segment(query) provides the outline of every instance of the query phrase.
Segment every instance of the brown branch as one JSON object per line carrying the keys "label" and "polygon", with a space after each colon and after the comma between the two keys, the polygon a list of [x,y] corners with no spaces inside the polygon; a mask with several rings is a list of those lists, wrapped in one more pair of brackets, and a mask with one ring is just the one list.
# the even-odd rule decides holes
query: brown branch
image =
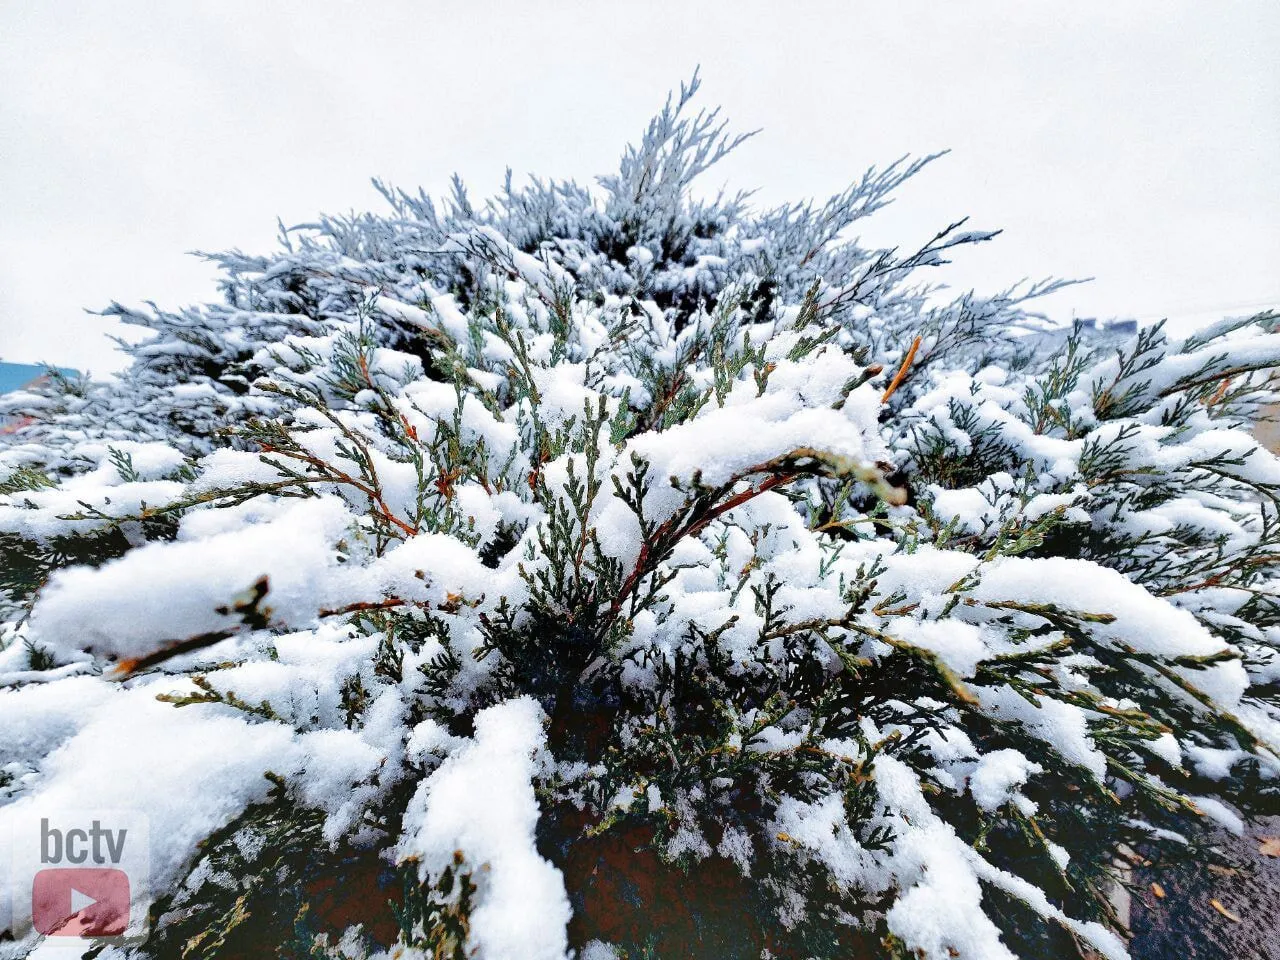
{"label": "brown branch", "polygon": [[1205,401],[1205,406],[1210,407],[1222,400],[1234,377],[1226,376],[1222,381],[1217,390],[1210,399]]}
{"label": "brown branch", "polygon": [[243,632],[243,627],[229,629],[201,634],[169,644],[141,657],[123,660],[119,662],[111,672],[112,679],[123,680],[138,672],[177,656],[210,646]]}
{"label": "brown branch", "polygon": [[[687,536],[696,535],[712,522],[725,513],[794,478],[798,473],[778,473],[767,478],[758,485],[739,492],[721,503],[711,508],[703,515],[682,528],[677,528],[678,515],[663,523],[651,538],[642,542],[640,552],[635,565],[612,602],[605,618],[606,623],[612,622],[620,611],[625,601],[635,592],[644,576],[649,572],[650,544],[676,543]],[[767,466],[763,465],[744,472],[743,476],[760,472]]]}
{"label": "brown branch", "polygon": [[380,491],[338,469],[320,458],[307,453],[276,448],[270,448],[268,452],[306,463],[325,475],[325,482],[343,483],[352,486],[366,495],[379,515],[405,532],[408,536],[417,536],[418,530],[396,517],[382,498]]}
{"label": "brown branch", "polygon": [[922,342],[922,337],[917,335],[903,360],[902,364],[891,382],[882,395],[882,403],[886,403],[906,378],[911,365]]}
{"label": "brown branch", "polygon": [[359,612],[392,609],[412,602],[399,598],[391,598],[380,601],[364,601],[352,603],[338,608],[325,608],[320,610],[318,615],[322,617],[337,616]]}

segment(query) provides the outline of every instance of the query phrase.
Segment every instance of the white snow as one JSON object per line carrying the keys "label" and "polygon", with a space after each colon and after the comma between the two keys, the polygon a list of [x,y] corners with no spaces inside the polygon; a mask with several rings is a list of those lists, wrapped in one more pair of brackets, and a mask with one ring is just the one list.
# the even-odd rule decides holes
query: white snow
{"label": "white snow", "polygon": [[518,698],[480,712],[475,721],[475,740],[453,754],[421,784],[407,810],[399,859],[417,863],[424,878],[452,864],[455,850],[461,852],[478,888],[477,904],[471,917],[471,939],[480,960],[559,960],[568,956],[565,927],[571,915],[561,873],[537,852],[534,831],[540,813],[531,783],[544,742],[542,709],[530,698]]}

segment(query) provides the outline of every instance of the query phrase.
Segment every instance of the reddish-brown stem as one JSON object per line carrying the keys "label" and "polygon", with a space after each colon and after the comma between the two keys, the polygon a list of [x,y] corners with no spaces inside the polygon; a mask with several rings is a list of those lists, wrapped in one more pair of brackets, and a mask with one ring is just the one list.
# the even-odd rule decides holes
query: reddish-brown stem
{"label": "reddish-brown stem", "polygon": [[392,609],[408,604],[410,601],[398,598],[392,598],[379,601],[365,601],[352,603],[338,608],[326,609],[321,609],[318,615],[323,617],[343,615],[357,612]]}
{"label": "reddish-brown stem", "polygon": [[1220,401],[1226,393],[1233,379],[1231,376],[1226,376],[1222,381],[1217,390],[1210,399],[1206,401],[1205,406],[1210,407],[1214,405]]}
{"label": "reddish-brown stem", "polygon": [[359,490],[369,498],[375,509],[386,521],[398,527],[410,536],[416,536],[418,532],[415,528],[396,517],[385,502],[378,490],[354,478],[317,457],[305,453],[277,449],[270,452],[304,462],[329,475],[327,481],[345,483]]}
{"label": "reddish-brown stem", "polygon": [[[758,485],[739,492],[711,509],[705,514],[674,534],[671,542],[676,542],[685,537],[696,535],[714,520],[738,506],[794,478],[795,474],[787,473],[778,473],[767,478]],[[610,606],[606,621],[612,621],[620,611],[624,602],[634,593],[643,577],[648,571],[648,562],[650,554],[650,543],[661,543],[667,537],[672,535],[672,526],[677,518],[673,518],[661,526],[650,539],[643,542],[635,565]]]}
{"label": "reddish-brown stem", "polygon": [[882,403],[886,402],[900,386],[905,379],[922,341],[922,337],[917,335],[903,360],[902,364],[891,382],[882,395]]}

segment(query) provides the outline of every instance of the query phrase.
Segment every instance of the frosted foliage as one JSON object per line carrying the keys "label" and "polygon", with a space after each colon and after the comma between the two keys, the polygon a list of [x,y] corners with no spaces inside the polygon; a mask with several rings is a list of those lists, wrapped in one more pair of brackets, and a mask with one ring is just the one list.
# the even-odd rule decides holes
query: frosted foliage
{"label": "frosted foliage", "polygon": [[[531,958],[908,956],[936,960],[1126,953],[1102,902],[1117,845],[1193,840],[1205,822],[1234,828],[1278,787],[1280,735],[1277,581],[1279,461],[1249,438],[1280,354],[1274,314],[1235,318],[1181,340],[1154,326],[1131,336],[1050,330],[1029,305],[1057,281],[947,300],[927,284],[928,268],[994,235],[952,225],[914,251],[868,249],[849,237],[926,160],[871,171],[832,200],[758,211],[743,194],[691,201],[688,183],[738,143],[714,113],[691,114],[696,83],[680,92],[598,187],[538,180],[474,204],[460,182],[443,202],[381,187],[391,209],[285,229],[275,252],[217,254],[222,300],[181,310],[107,311],[153,331],[118,382],[53,382],[4,401],[33,420],[0,441],[0,825],[72,800],[141,808],[150,818],[159,906],[152,940],[115,954],[219,956],[220,944],[306,944],[310,956]],[[0,957],[22,955],[32,935],[18,929]]]}

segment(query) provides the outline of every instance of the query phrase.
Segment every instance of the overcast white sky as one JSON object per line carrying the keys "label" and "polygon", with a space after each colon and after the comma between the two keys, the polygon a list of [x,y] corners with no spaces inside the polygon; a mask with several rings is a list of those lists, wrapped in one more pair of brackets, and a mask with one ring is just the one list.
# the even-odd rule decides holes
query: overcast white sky
{"label": "overcast white sky", "polygon": [[709,186],[758,187],[761,204],[835,192],[869,165],[947,147],[954,151],[904,188],[898,202],[867,227],[867,239],[908,243],[963,215],[1006,234],[949,269],[951,282],[991,290],[1030,275],[1096,276],[1094,283],[1059,293],[1044,305],[1058,316],[1172,316],[1181,324],[1280,300],[1280,8],[1276,1],[944,2],[450,3],[308,0],[108,2],[0,0],[0,358],[108,370],[120,364],[104,334],[115,325],[82,313],[114,299],[174,306],[210,297],[212,272],[184,251],[232,247],[261,251],[273,243],[276,216],[295,224],[324,211],[379,208],[370,176],[439,193],[456,170],[483,196],[498,185],[503,169],[584,180],[608,171],[666,94],[701,62],[705,104],[720,104],[736,127],[764,131],[710,176]]}

